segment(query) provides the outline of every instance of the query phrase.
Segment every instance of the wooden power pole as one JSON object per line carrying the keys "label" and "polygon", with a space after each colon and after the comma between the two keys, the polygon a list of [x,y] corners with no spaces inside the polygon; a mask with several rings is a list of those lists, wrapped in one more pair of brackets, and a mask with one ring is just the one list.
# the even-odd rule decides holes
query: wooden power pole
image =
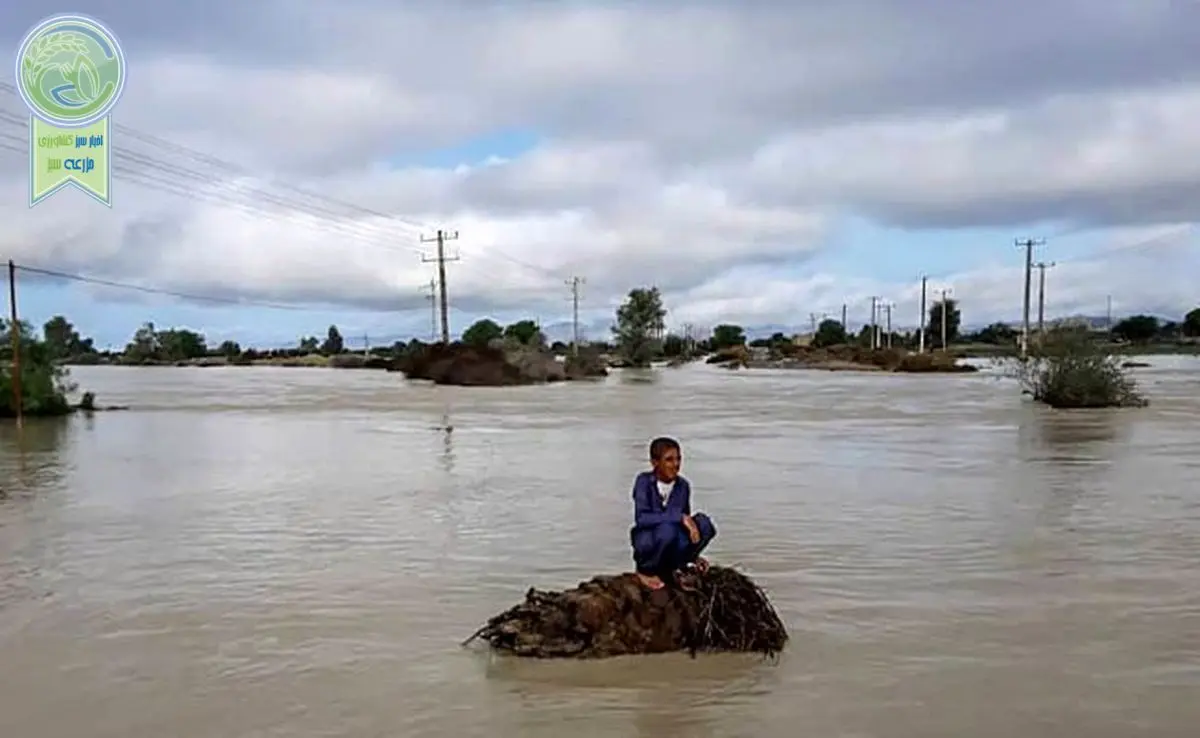
{"label": "wooden power pole", "polygon": [[8,270],[10,313],[10,336],[12,349],[11,378],[13,394],[13,406],[18,427],[23,426],[23,395],[21,383],[21,342],[16,290],[16,267],[14,261],[8,260]]}

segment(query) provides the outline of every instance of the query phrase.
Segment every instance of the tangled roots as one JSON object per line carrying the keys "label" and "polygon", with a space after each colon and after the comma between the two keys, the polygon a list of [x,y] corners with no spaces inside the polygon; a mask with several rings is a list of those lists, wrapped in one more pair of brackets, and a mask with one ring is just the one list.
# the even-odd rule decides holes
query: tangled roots
{"label": "tangled roots", "polygon": [[778,655],[788,640],[786,629],[763,591],[750,579],[732,568],[714,567],[696,580],[694,592],[677,589],[652,591],[643,586],[635,575],[598,576],[569,590],[559,592],[530,589],[522,603],[494,617],[465,643],[481,637],[495,650],[519,656],[542,658],[599,658],[623,655],[687,651],[694,655],[699,651],[755,652],[770,656]]}

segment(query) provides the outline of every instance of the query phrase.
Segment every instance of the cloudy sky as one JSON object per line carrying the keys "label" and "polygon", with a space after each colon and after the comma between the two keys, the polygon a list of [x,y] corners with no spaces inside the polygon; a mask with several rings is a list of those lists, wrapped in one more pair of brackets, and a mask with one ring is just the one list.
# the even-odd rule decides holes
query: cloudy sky
{"label": "cloudy sky", "polygon": [[[102,344],[121,344],[143,320],[202,329],[212,340],[286,344],[335,323],[374,342],[430,333],[428,238],[438,227],[459,231],[448,279],[455,333],[481,315],[570,320],[569,277],[584,277],[582,318],[590,334],[601,335],[622,295],[636,286],[660,285],[673,323],[808,326],[812,314],[849,312],[852,324],[868,319],[872,294],[894,302],[896,325],[915,324],[920,274],[929,274],[931,289],[950,288],[972,325],[1020,317],[1023,257],[1014,238],[1046,238],[1035,258],[1058,264],[1046,273],[1049,314],[1089,313],[1150,311],[1177,318],[1200,300],[1200,69],[1200,3],[1184,0],[818,0],[650,2],[398,2],[394,0],[78,0],[67,9],[91,14],[115,30],[129,59],[128,87],[114,115],[117,170],[111,211],[70,190],[29,209],[22,103],[0,78],[0,253],[24,264],[125,283],[304,308],[202,305],[109,288],[21,277],[21,312],[36,322],[61,311]],[[47,6],[19,0],[0,9],[0,39],[10,55]]]}

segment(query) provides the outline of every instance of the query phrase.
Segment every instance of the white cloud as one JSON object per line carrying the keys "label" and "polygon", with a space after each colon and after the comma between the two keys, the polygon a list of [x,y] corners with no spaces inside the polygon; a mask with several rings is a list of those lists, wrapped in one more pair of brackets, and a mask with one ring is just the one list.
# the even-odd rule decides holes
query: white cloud
{"label": "white cloud", "polygon": [[[74,192],[27,210],[21,155],[0,150],[11,171],[1,246],[12,258],[190,291],[224,292],[257,299],[337,301],[392,310],[425,307],[417,290],[430,276],[413,222],[459,229],[462,261],[451,266],[454,303],[466,310],[565,310],[563,277],[586,275],[590,304],[608,305],[634,284],[660,283],[680,320],[806,323],[808,315],[874,294],[892,295],[899,313],[915,313],[913,285],[780,268],[821,254],[839,217],[849,214],[911,229],[995,225],[1023,235],[1032,224],[1058,221],[1110,228],[1191,222],[1200,212],[1200,51],[1193,41],[1200,14],[1195,4],[1155,2],[962,3],[849,0],[843,3],[694,3],[685,8],[649,4],[565,5],[519,2],[499,6],[299,0],[246,4],[229,1],[200,12],[184,3],[83,7],[116,28],[131,59],[130,80],[117,122],[211,153],[258,175],[299,182],[372,213],[275,189],[263,196],[226,167],[129,135],[117,139],[125,169],[113,211],[74,208]],[[1128,256],[1059,265],[1050,304],[1061,310],[1089,309],[1117,291],[1129,309],[1181,310],[1196,299],[1182,277],[1194,251],[1174,245],[1151,260]],[[386,169],[380,160],[458,142],[505,127],[539,131],[544,140],[524,155],[454,169]],[[983,319],[1011,316],[1020,292],[1004,269],[982,265],[950,279]],[[47,247],[65,214],[87,237]],[[36,20],[8,7],[0,13],[4,28],[24,28]],[[138,187],[161,180],[168,169],[180,178],[176,193]],[[23,116],[16,98],[0,92],[4,111]],[[19,133],[19,124],[0,120],[0,133]]]}

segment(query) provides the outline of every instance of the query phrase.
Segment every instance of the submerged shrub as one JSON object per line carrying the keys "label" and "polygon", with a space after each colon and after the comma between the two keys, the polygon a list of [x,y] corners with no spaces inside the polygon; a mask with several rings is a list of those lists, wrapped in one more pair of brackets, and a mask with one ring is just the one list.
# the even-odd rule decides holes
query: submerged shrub
{"label": "submerged shrub", "polygon": [[1073,329],[1057,329],[1045,333],[1031,346],[1030,357],[1018,366],[1017,376],[1023,387],[1035,400],[1055,408],[1143,407],[1148,403],[1138,391],[1136,383],[1117,358],[1103,349],[1084,331]]}

